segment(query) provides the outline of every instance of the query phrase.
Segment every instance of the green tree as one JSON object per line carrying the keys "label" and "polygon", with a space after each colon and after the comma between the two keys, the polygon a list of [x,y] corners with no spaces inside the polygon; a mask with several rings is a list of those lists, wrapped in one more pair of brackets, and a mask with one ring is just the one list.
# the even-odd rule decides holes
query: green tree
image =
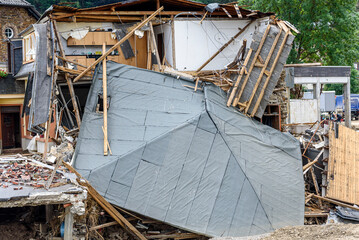
{"label": "green tree", "polygon": [[[359,60],[359,16],[356,10],[358,0],[239,0],[239,5],[249,5],[251,9],[257,9],[263,11],[268,11],[275,12],[278,18],[288,21],[294,25],[300,32],[296,37],[291,53],[287,61],[289,63],[317,62],[321,62],[325,65],[344,65],[351,66]],[[352,93],[359,93],[359,87],[358,72],[352,67],[351,82],[351,86]],[[328,85],[325,89],[338,91],[338,86],[332,85]]]}

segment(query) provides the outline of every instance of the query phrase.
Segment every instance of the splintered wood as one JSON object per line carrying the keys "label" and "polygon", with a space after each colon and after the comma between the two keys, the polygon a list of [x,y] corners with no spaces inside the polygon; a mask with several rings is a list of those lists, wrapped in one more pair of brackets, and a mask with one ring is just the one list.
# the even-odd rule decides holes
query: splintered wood
{"label": "splintered wood", "polygon": [[327,197],[359,205],[359,165],[358,161],[359,157],[359,152],[358,148],[359,140],[359,133],[342,125],[338,125],[332,124],[329,133],[329,151],[328,174],[328,178]]}

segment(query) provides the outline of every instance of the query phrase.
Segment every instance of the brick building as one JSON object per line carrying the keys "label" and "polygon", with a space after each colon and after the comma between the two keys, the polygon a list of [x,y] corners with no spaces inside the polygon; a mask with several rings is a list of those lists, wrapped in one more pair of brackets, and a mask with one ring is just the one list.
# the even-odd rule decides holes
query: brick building
{"label": "brick building", "polygon": [[24,0],[0,0],[0,69],[4,70],[8,73],[8,77],[0,77],[0,154],[3,148],[4,149],[27,147],[22,143],[25,129],[24,123],[21,117],[21,112],[25,91],[26,81],[15,80],[14,75],[17,73],[21,66],[23,61],[23,48],[22,39],[20,39],[19,33],[29,27],[39,19],[40,15],[31,4]]}
{"label": "brick building", "polygon": [[28,2],[24,0],[0,0],[0,68],[7,70],[8,66],[8,39],[16,39],[18,36],[18,34],[32,24],[36,22],[40,15],[32,5]]}

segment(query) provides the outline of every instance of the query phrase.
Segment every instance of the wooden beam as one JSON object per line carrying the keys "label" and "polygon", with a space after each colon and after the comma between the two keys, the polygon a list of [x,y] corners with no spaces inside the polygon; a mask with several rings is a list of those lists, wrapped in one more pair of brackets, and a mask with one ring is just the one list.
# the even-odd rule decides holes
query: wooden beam
{"label": "wooden beam", "polygon": [[[274,40],[274,41],[268,54],[265,61],[264,66],[263,66],[259,76],[254,87],[250,98],[247,105],[245,112],[246,115],[252,103],[254,97],[260,84],[267,67],[279,40],[280,37],[283,30],[284,29],[280,28],[279,32]],[[281,49],[280,49],[277,55],[277,57],[279,57],[281,53]],[[275,67],[276,63],[277,62],[274,62],[272,68]],[[269,78],[268,76],[266,79],[266,83],[269,79]],[[266,88],[264,87],[261,89],[263,90]],[[284,44],[285,43],[286,37],[284,40]],[[258,104],[258,99],[257,102]]]}
{"label": "wooden beam", "polygon": [[[104,58],[103,63],[103,67],[102,69],[103,75],[102,79],[103,83],[103,117],[104,125],[103,129],[104,135],[104,155],[107,156],[108,154],[108,137],[107,118],[107,69],[106,58]],[[105,54],[106,50],[106,45],[107,44],[103,43],[103,54]]]}
{"label": "wooden beam", "polygon": [[86,69],[78,76],[74,79],[74,82],[78,81],[81,77],[82,77],[89,71],[106,57],[113,51],[116,49],[133,35],[135,31],[141,28],[146,24],[152,20],[157,14],[163,10],[163,7],[161,7],[154,13],[149,17],[143,21],[133,29],[129,33],[113,46],[104,54],[100,57],[90,66]]}
{"label": "wooden beam", "polygon": [[65,167],[69,169],[72,172],[76,174],[76,175],[79,179],[78,181],[80,185],[87,187],[89,193],[100,206],[117,222],[129,233],[132,235],[134,234],[138,239],[142,240],[146,240],[147,239],[121,214],[105,199],[93,188],[89,182],[85,179],[69,164],[64,161],[62,161]]}
{"label": "wooden beam", "polygon": [[244,74],[245,70],[246,67],[248,63],[250,58],[253,51],[253,50],[254,49],[250,48],[245,60],[241,69],[239,76],[238,76],[235,84],[233,88],[229,98],[227,102],[227,107],[228,107],[232,104],[233,98],[234,98],[238,88],[240,82]]}
{"label": "wooden beam", "polygon": [[151,32],[147,31],[147,69],[150,70],[151,70],[152,64],[152,53],[151,46],[150,33]]}
{"label": "wooden beam", "polygon": [[171,23],[171,32],[172,40],[171,38],[172,42],[172,57],[173,61],[172,66],[173,64],[173,69],[176,69],[176,59],[175,44],[175,35],[174,22],[174,18],[172,15],[171,20],[172,18]]}
{"label": "wooden beam", "polygon": [[284,67],[301,67],[316,66],[322,66],[322,63],[299,63],[297,64],[285,64]]}
{"label": "wooden beam", "polygon": [[88,67],[77,62],[63,57],[58,55],[56,55],[56,57],[64,61],[75,64],[76,65],[86,68]]}
{"label": "wooden beam", "polygon": [[[54,15],[53,19],[55,19],[58,17],[67,17],[77,15],[75,16],[86,15],[94,15],[101,16],[108,15],[119,16],[123,15],[128,16],[134,16],[138,15],[139,16],[150,15],[154,13],[156,11],[77,11],[79,12],[69,13],[62,13],[58,12],[52,14]],[[157,15],[176,15],[184,12],[182,11],[163,11]],[[204,13],[201,11],[191,11],[187,13],[198,15],[202,15]],[[215,12],[210,15],[225,15],[227,14],[219,12]]]}
{"label": "wooden beam", "polygon": [[75,15],[76,19],[79,20],[84,18],[89,19],[107,20],[120,20],[118,21],[124,20],[139,21],[143,19],[141,17],[131,16],[105,16],[87,15]]}
{"label": "wooden beam", "polygon": [[[72,103],[74,108],[76,120],[77,122],[77,127],[80,128],[81,124],[81,119],[80,117],[79,110],[75,96],[75,94],[72,81],[67,73],[65,73],[65,77],[69,90],[69,91],[71,98]],[[59,34],[57,30],[56,21],[54,20],[52,20],[55,34],[58,44],[60,52],[60,55],[65,58],[65,53],[62,46],[61,39],[60,40]],[[91,69],[92,68],[88,69],[91,70]]]}
{"label": "wooden beam", "polygon": [[[57,65],[55,66],[56,68],[57,69],[67,73],[78,75],[83,72],[80,70],[72,69]],[[87,73],[86,76],[91,76],[89,77],[93,76],[89,73]]]}
{"label": "wooden beam", "polygon": [[357,211],[359,211],[359,207],[354,206],[340,202],[326,197],[322,197],[318,195],[313,195],[313,197],[317,198],[317,199],[325,201],[336,205],[344,207],[353,209]]}
{"label": "wooden beam", "polygon": [[318,161],[319,161],[320,156],[323,154],[324,150],[324,147],[321,151],[316,157],[313,161],[309,160],[309,157],[308,159],[308,163],[304,166],[303,167],[303,171],[307,170],[307,169],[313,165]]}
{"label": "wooden beam", "polygon": [[226,43],[215,53],[204,63],[196,70],[196,73],[200,72],[204,67],[208,65],[209,61],[210,62],[220,53],[231,43],[239,36],[250,26],[253,21],[251,21],[242,29],[235,35]]}
{"label": "wooden beam", "polygon": [[119,223],[115,221],[114,221],[107,223],[103,224],[93,227],[90,228],[89,231],[92,231],[100,229],[111,226],[116,225],[120,224]]}
{"label": "wooden beam", "polygon": [[245,87],[248,81],[250,75],[258,57],[260,53],[267,36],[269,32],[270,28],[271,25],[269,23],[264,33],[258,48],[253,59],[247,74],[242,85],[238,95],[236,97],[232,105],[233,106],[237,106],[238,103],[241,97]]}

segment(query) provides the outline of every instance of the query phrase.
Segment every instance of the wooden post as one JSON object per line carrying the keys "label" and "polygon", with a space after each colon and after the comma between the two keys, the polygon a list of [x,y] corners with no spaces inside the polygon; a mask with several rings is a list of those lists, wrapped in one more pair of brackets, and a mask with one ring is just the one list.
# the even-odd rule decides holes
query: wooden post
{"label": "wooden post", "polygon": [[148,70],[152,69],[152,54],[151,45],[152,45],[150,41],[150,34],[147,30],[147,68]]}
{"label": "wooden post", "polygon": [[150,34],[152,45],[152,50],[156,51],[155,52],[156,60],[160,71],[162,71],[161,59],[160,58],[158,50],[158,46],[157,45],[155,36],[153,28],[152,22],[149,23],[150,29]]}
{"label": "wooden post", "polygon": [[173,69],[176,69],[176,62],[175,47],[175,35],[174,22],[174,18],[175,17],[171,16],[171,32],[172,40],[171,38],[172,42],[172,57],[173,61],[172,65]]}
{"label": "wooden post", "polygon": [[350,80],[349,78],[348,83],[344,84],[343,85],[344,106],[345,110],[344,114],[345,116],[345,126],[349,128],[351,128],[351,101],[350,84]]}
{"label": "wooden post", "polygon": [[43,159],[46,160],[47,156],[47,152],[49,139],[49,135],[51,122],[52,116],[52,104],[50,107],[50,111],[49,118],[45,125],[45,137],[44,135],[45,141],[44,146]]}
{"label": "wooden post", "polygon": [[[275,39],[268,54],[266,58],[266,60],[263,66],[259,76],[254,87],[250,98],[246,108],[245,111],[245,113],[247,113],[250,107],[256,92],[261,82],[263,76],[265,72],[271,58],[273,54],[274,50],[277,45],[277,44],[282,32],[282,28],[280,28],[280,30]],[[281,50],[280,48],[276,57],[279,57],[281,52]],[[274,68],[276,64],[276,63],[277,62],[273,63],[272,70],[274,70]],[[266,79],[268,81],[270,78],[268,75]],[[285,45],[286,36],[283,42]],[[283,43],[281,47],[284,46]],[[264,88],[264,86],[262,90],[266,89]]]}
{"label": "wooden post", "polygon": [[124,37],[118,42],[113,46],[104,54],[93,63],[86,69],[73,80],[73,82],[76,82],[95,66],[99,63],[113,51],[116,49],[133,35],[135,31],[141,28],[149,22],[158,14],[163,10],[163,7],[161,7],[138,25],[134,28]]}
{"label": "wooden post", "polygon": [[257,59],[260,53],[266,38],[269,32],[270,28],[270,24],[269,23],[264,33],[258,48],[253,59],[247,74],[242,85],[238,95],[236,97],[232,105],[233,106],[237,106],[242,94],[250,76],[251,72],[255,65]]}
{"label": "wooden post", "polygon": [[220,53],[231,43],[239,36],[250,26],[253,21],[250,22],[234,36],[225,44],[215,53],[204,63],[196,70],[196,73],[200,72],[205,66],[207,66],[209,62],[210,62]]}
{"label": "wooden post", "polygon": [[[104,58],[103,63],[103,67],[102,72],[103,70],[103,111],[104,129],[104,155],[107,156],[108,154],[108,138],[107,119],[107,71],[106,58]],[[103,43],[103,54],[105,54],[106,50],[106,45],[107,44]]]}

